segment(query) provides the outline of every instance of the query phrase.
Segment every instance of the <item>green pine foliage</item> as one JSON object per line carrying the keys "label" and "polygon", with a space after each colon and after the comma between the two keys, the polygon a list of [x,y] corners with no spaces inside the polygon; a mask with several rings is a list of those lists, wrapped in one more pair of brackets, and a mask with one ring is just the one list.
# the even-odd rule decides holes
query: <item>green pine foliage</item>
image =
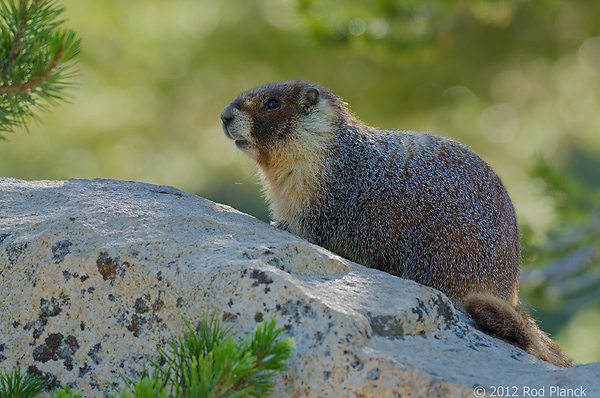
{"label": "green pine foliage", "polygon": [[122,375],[122,376],[126,383],[125,387],[119,389],[113,386],[115,393],[109,397],[111,398],[169,398],[174,396],[168,394],[167,379],[160,373],[160,367],[156,368],[153,373],[149,373],[144,364],[144,366],[139,381],[135,382],[128,378]]}
{"label": "green pine foliage", "polygon": [[[62,91],[71,84],[67,80],[74,74],[70,71],[74,58],[80,53],[80,41],[72,30],[59,28],[64,21],[59,19],[64,9],[53,0],[0,0],[0,132],[10,132],[16,127],[26,127],[27,120],[36,118],[34,109],[45,109],[50,105],[55,105],[64,98]],[[6,139],[1,133],[0,139]]]}
{"label": "green pine foliage", "polygon": [[[157,387],[162,385],[168,392],[168,397],[209,397],[213,398],[224,397],[234,398],[249,397],[268,397],[273,387],[273,379],[278,372],[287,370],[284,362],[291,354],[293,345],[290,339],[276,341],[281,333],[281,329],[275,329],[275,319],[259,325],[251,337],[237,342],[230,333],[230,329],[223,327],[215,311],[212,316],[203,319],[197,334],[184,317],[188,331],[169,344],[171,352],[158,348],[161,359],[166,364],[162,366],[153,361],[156,370],[149,378],[147,374],[141,379],[149,386]],[[114,398],[126,398],[121,396]]]}
{"label": "green pine foliage", "polygon": [[[121,388],[113,387],[115,391],[109,398],[235,398],[249,397],[264,398],[269,396],[273,388],[273,380],[277,373],[287,369],[284,361],[289,358],[293,349],[293,343],[291,339],[278,340],[282,332],[281,328],[276,329],[275,319],[259,325],[252,335],[238,342],[231,334],[231,327],[226,327],[219,321],[217,311],[210,316],[205,316],[196,332],[185,317],[187,331],[169,344],[170,350],[157,349],[160,357],[158,362],[151,361],[155,369],[151,372],[144,366],[138,381],[134,381],[124,376],[125,386]],[[0,398],[35,398],[44,391],[44,383],[36,376],[25,376],[21,374],[21,368],[17,368],[11,373],[0,374]],[[79,398],[83,395],[72,391],[68,386],[51,392],[52,398]]]}
{"label": "green pine foliage", "polygon": [[58,389],[52,392],[51,395],[52,398],[80,398],[82,397],[82,393],[76,393],[72,391],[68,386],[61,389]]}
{"label": "green pine foliage", "polygon": [[29,375],[25,377],[21,372],[20,366],[18,367],[11,373],[4,373],[0,374],[0,398],[32,398],[37,396],[43,392],[45,388],[43,383],[37,376]]}

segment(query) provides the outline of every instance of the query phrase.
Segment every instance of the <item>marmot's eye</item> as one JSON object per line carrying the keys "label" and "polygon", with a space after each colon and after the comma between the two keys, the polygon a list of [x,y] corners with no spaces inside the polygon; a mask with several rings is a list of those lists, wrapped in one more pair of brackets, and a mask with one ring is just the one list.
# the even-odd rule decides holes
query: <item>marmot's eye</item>
{"label": "marmot's eye", "polygon": [[270,110],[278,108],[281,106],[281,102],[276,99],[270,99],[266,102],[265,107],[265,109]]}

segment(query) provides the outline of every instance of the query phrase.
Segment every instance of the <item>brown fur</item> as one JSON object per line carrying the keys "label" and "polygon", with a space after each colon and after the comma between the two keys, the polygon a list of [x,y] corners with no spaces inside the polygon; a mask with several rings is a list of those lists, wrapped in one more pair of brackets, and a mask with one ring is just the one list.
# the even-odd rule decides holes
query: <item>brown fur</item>
{"label": "brown fur", "polygon": [[544,332],[540,330],[535,321],[528,313],[519,306],[513,307],[503,300],[488,293],[471,293],[463,301],[463,307],[466,313],[483,329],[502,339],[517,345],[530,354],[560,367],[568,367],[573,366],[573,362],[564,355],[558,344],[549,338]]}
{"label": "brown fur", "polygon": [[356,262],[441,290],[487,330],[522,347],[540,358],[561,366],[567,364],[560,350],[518,306],[518,279],[520,268],[519,232],[514,208],[502,181],[483,159],[458,142],[431,134],[408,131],[381,131],[365,125],[354,116],[343,101],[325,89],[303,81],[294,81],[263,86],[242,94],[222,111],[224,133],[235,142],[237,147],[256,161],[260,169],[263,185],[274,218],[287,230]]}

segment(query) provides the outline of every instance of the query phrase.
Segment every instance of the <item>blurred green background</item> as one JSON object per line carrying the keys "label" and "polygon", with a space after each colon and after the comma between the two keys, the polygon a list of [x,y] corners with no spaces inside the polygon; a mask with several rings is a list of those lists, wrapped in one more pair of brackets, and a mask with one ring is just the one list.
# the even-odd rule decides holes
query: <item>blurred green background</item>
{"label": "blurred green background", "polygon": [[67,27],[74,29],[83,40],[77,88],[70,90],[71,102],[40,115],[44,123],[30,126],[30,131],[5,134],[9,141],[0,142],[0,175],[28,180],[107,177],[169,185],[231,206],[268,221],[268,214],[260,192],[256,167],[223,136],[219,115],[222,108],[244,90],[270,82],[304,78],[329,88],[349,102],[360,119],[379,128],[429,131],[459,140],[486,159],[504,180],[515,204],[523,234],[524,260],[522,299],[547,330],[577,362],[600,361],[600,213],[600,2],[543,0],[418,1],[200,0],[63,0]]}

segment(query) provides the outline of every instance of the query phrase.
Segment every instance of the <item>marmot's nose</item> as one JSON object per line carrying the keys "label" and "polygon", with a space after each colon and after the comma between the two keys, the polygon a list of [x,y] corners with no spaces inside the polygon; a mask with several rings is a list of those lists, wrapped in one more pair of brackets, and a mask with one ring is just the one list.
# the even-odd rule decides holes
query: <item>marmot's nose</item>
{"label": "marmot's nose", "polygon": [[239,104],[237,101],[233,101],[233,102],[226,106],[222,111],[220,115],[221,119],[224,124],[228,124],[233,118],[234,116],[234,110],[239,110]]}
{"label": "marmot's nose", "polygon": [[232,120],[233,116],[233,108],[230,106],[232,105],[227,105],[222,111],[220,115],[221,119],[224,124],[227,124]]}

